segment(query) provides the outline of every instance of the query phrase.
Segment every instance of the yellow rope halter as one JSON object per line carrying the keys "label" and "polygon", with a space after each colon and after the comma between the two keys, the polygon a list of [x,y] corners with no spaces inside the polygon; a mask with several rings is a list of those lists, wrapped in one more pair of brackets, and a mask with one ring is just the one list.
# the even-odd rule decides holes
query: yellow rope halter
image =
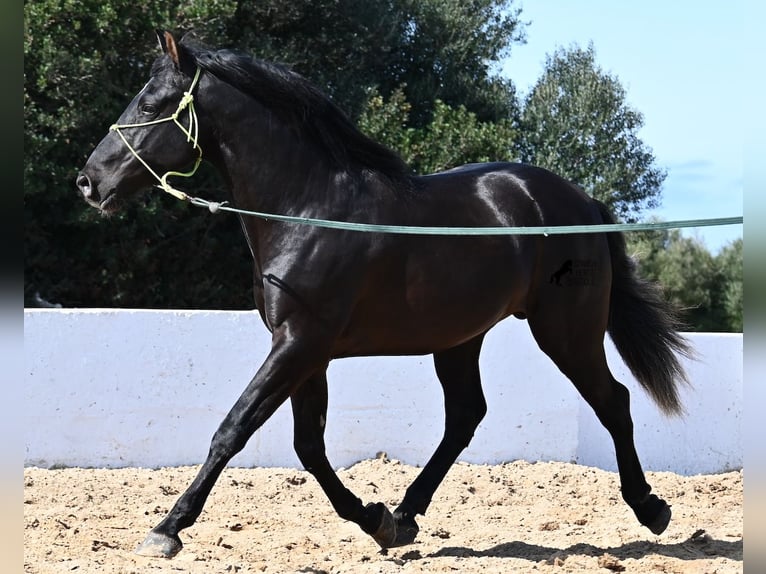
{"label": "yellow rope halter", "polygon": [[[194,175],[202,160],[202,150],[198,142],[198,120],[194,105],[192,92],[200,77],[201,69],[198,67],[188,91],[184,92],[177,109],[171,116],[151,121],[133,124],[113,124],[109,129],[117,133],[130,151],[159,182],[157,187],[181,200],[188,200],[189,196],[183,192],[172,187],[167,180],[168,176],[190,177]],[[194,149],[198,149],[198,156],[192,169],[188,172],[169,171],[160,177],[138,153],[128,141],[120,130],[131,128],[145,127],[159,124],[169,121],[173,121],[187,137],[187,142],[192,142]],[[180,115],[188,106],[189,112],[189,118],[188,127],[184,126],[178,119]]]}

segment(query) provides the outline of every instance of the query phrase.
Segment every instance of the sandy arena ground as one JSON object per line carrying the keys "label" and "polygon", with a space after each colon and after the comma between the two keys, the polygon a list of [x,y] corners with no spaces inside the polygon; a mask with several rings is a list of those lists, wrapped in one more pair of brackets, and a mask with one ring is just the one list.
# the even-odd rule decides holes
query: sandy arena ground
{"label": "sandy arena ground", "polygon": [[[310,474],[292,469],[227,469],[220,478],[197,524],[181,533],[185,549],[173,560],[141,558],[132,552],[152,526],[159,522],[194,475],[198,467],[156,469],[25,469],[24,508],[25,572],[38,574],[70,572],[116,574],[165,572],[218,573],[290,573],[531,572],[597,572],[726,574],[743,572],[743,483],[741,471],[685,478],[671,473],[646,473],[654,491],[673,506],[673,518],[665,534],[657,536],[638,524],[629,508],[621,501],[616,473],[571,464],[516,462],[494,466],[456,463],[436,494],[427,515],[419,517],[420,532],[413,545],[383,551],[354,524],[339,519]],[[339,473],[345,484],[366,502],[383,501],[393,510],[419,469],[383,457],[359,463]]]}

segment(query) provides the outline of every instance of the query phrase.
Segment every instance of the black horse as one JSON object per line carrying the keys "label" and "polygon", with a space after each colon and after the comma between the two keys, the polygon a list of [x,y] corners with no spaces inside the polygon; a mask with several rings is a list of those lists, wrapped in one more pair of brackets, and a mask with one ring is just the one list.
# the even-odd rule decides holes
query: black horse
{"label": "black horse", "polygon": [[[183,548],[178,532],[194,524],[216,480],[228,462],[283,402],[290,398],[294,420],[294,447],[301,462],[319,483],[340,517],[355,522],[383,548],[412,542],[418,532],[415,515],[425,513],[438,486],[486,413],[478,365],[483,338],[490,328],[510,315],[527,320],[537,344],[573,383],[613,438],[623,497],[641,523],[657,535],[665,530],[672,514],[666,502],[651,493],[635,450],[628,390],[612,376],[605,360],[604,334],[608,330],[623,359],[660,408],[669,414],[682,412],[676,386],[685,376],[676,354],[690,353],[673,311],[655,286],[637,278],[620,233],[582,233],[571,235],[418,236],[330,229],[244,216],[241,222],[254,259],[255,304],[273,339],[270,353],[212,438],[209,454],[194,481],[136,551],[142,554],[171,557]],[[364,136],[326,96],[291,70],[227,50],[213,51],[175,40],[171,33],[159,32],[163,53],[154,63],[149,80],[89,158],[76,183],[88,203],[110,214],[132,193],[148,187],[160,173],[187,168],[203,156],[221,172],[237,208],[295,216],[394,225],[454,227],[595,225],[614,222],[606,207],[557,175],[533,166],[511,163],[474,164],[426,176],[415,176],[395,153]],[[326,457],[323,437],[327,404],[326,370],[331,359],[354,356],[431,354],[444,392],[445,428],[441,442],[392,515],[383,503],[366,504],[342,485]],[[559,286],[549,280],[567,261],[589,260],[589,280]]]}

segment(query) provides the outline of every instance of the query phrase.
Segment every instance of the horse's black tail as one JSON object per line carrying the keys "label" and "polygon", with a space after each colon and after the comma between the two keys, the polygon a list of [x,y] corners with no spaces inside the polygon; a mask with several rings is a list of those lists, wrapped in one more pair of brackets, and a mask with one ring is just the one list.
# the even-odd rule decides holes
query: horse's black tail
{"label": "horse's black tail", "polygon": [[[627,255],[624,237],[621,233],[607,233],[612,265],[612,283],[609,321],[607,329],[620,355],[640,384],[649,394],[661,410],[668,415],[684,413],[676,388],[679,382],[687,383],[686,375],[677,355],[692,357],[693,353],[689,345],[679,333],[684,327],[675,309],[664,297],[658,285],[638,277],[633,260]],[[615,223],[614,219],[605,205],[598,203],[604,223]]]}

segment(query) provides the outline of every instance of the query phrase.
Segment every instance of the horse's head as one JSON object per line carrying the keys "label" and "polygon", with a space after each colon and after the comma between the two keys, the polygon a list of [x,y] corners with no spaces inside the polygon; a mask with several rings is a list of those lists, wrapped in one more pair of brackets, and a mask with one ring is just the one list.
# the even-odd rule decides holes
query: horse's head
{"label": "horse's head", "polygon": [[166,173],[187,168],[201,157],[196,124],[196,115],[192,101],[197,76],[193,57],[174,38],[169,32],[157,32],[163,54],[154,64],[151,77],[142,90],[136,95],[115,124],[94,150],[76,179],[76,184],[88,203],[106,213],[115,212],[125,197],[158,182]]}

